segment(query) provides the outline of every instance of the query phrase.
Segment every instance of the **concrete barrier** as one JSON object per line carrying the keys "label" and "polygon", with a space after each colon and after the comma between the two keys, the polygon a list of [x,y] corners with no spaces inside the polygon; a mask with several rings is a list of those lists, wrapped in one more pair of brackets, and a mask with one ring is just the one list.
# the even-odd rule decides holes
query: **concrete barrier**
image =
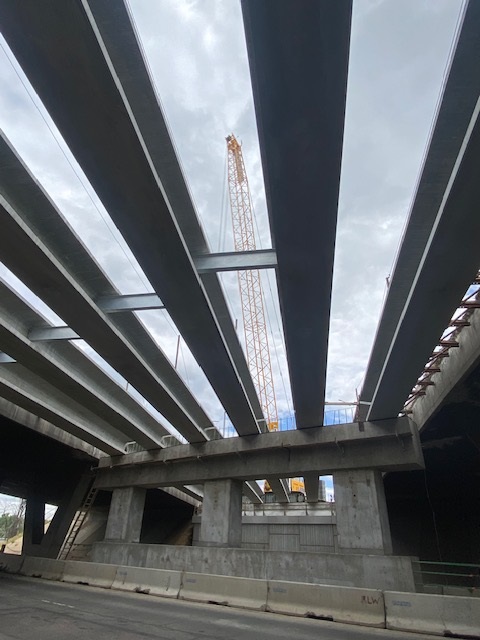
{"label": "concrete barrier", "polygon": [[65,565],[64,561],[53,559],[29,557],[25,557],[23,565],[20,572],[21,574],[26,576],[43,578],[49,580],[54,580],[58,581],[62,580]]}
{"label": "concrete barrier", "polygon": [[101,564],[88,562],[72,561],[66,560],[62,580],[65,582],[90,585],[105,588],[111,588],[116,576],[117,566],[113,565]]}
{"label": "concrete barrier", "polygon": [[171,571],[123,566],[118,566],[115,578],[112,585],[112,589],[142,593],[173,598],[178,598],[182,580],[182,572],[178,571]]}
{"label": "concrete barrier", "polygon": [[265,610],[267,598],[267,581],[261,580],[206,574],[184,572],[183,581],[179,596],[182,599],[220,604],[229,606],[259,610]]}
{"label": "concrete barrier", "polygon": [[21,570],[24,560],[24,556],[11,554],[7,553],[2,553],[0,556],[0,571],[3,571],[7,573],[17,573]]}
{"label": "concrete barrier", "polygon": [[0,571],[94,586],[195,601],[216,603],[229,606],[258,610],[268,610],[276,613],[323,618],[338,622],[364,625],[402,631],[434,634],[442,636],[464,636],[480,639],[480,598],[451,595],[440,595],[386,591],[351,587],[288,582],[176,571],[163,570],[73,561],[63,561],[6,554],[0,554]]}
{"label": "concrete barrier", "polygon": [[316,617],[339,622],[385,628],[385,616],[383,594],[378,590],[350,587],[297,583],[278,581],[268,581],[267,607],[269,611],[307,617]]}
{"label": "concrete barrier", "polygon": [[480,599],[460,596],[442,596],[426,594],[418,594],[398,592],[385,592],[386,624],[388,629],[441,635],[466,636],[480,639]]}

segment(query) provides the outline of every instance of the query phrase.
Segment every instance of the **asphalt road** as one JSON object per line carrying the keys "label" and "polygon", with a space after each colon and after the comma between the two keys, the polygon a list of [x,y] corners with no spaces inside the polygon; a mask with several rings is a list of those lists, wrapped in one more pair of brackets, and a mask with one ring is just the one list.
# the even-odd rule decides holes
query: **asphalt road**
{"label": "asphalt road", "polygon": [[120,592],[9,575],[0,573],[0,640],[102,640],[106,639],[125,640],[141,639],[174,640],[224,640],[255,640],[259,639],[290,640],[424,640],[433,636],[403,633],[309,619],[297,618],[261,612],[251,612],[220,606],[191,603],[138,594]]}

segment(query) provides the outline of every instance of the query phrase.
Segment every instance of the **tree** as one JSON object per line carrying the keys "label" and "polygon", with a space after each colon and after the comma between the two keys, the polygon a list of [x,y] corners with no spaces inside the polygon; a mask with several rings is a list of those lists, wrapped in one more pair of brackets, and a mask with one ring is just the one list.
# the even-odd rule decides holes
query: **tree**
{"label": "tree", "polygon": [[10,502],[12,501],[3,500],[0,504],[0,539],[8,539],[18,534],[23,530],[25,506],[25,500],[19,500],[17,504]]}

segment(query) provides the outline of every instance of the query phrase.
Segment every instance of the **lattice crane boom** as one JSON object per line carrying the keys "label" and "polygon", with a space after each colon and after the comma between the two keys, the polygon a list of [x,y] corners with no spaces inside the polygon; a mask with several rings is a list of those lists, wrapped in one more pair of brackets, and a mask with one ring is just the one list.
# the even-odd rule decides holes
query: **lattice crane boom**
{"label": "lattice crane boom", "polygon": [[[266,325],[263,293],[259,269],[238,271],[238,276],[246,346],[247,361],[259,398],[269,430],[278,430],[278,417],[272,371],[270,352]],[[241,146],[233,134],[227,137],[228,167],[228,182],[232,219],[235,251],[251,251],[256,249],[252,202]]]}

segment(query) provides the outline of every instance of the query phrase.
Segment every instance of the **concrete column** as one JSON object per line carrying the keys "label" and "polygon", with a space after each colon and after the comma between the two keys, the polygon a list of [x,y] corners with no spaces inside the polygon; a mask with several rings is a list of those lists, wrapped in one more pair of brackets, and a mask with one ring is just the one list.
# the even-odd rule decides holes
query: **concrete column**
{"label": "concrete column", "polygon": [[336,472],[333,477],[334,482],[338,548],[339,552],[388,554],[392,554],[392,545],[382,475],[380,471],[363,470]]}
{"label": "concrete column", "polygon": [[200,546],[223,547],[241,547],[242,507],[242,481],[236,480],[220,480],[218,481],[208,481],[204,483],[204,492],[199,541]]}
{"label": "concrete column", "polygon": [[318,502],[320,497],[320,485],[319,474],[315,473],[304,474],[304,483],[307,501],[314,503]]}
{"label": "concrete column", "polygon": [[105,536],[105,540],[111,540],[127,542],[139,542],[140,538],[144,509],[146,493],[146,489],[134,487],[114,489],[112,496]]}
{"label": "concrete column", "polygon": [[67,494],[57,508],[56,512],[42,541],[41,547],[39,555],[43,557],[56,558],[67,535],[77,511],[81,508],[92,480],[90,473],[86,473],[81,476],[75,486]]}
{"label": "concrete column", "polygon": [[26,555],[35,555],[42,541],[44,534],[45,506],[45,501],[35,496],[31,496],[27,498],[25,514],[22,553]]}

